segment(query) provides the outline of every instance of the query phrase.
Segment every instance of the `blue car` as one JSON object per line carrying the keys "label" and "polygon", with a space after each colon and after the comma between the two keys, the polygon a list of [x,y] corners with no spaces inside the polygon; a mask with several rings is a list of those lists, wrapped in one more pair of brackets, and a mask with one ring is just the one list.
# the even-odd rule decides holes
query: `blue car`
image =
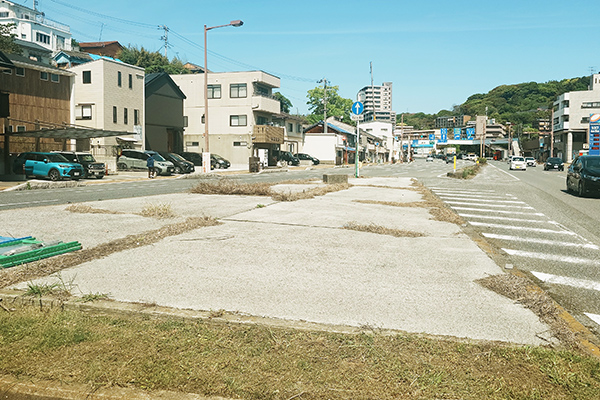
{"label": "blue car", "polygon": [[13,164],[13,171],[16,173],[21,173],[28,177],[43,177],[55,181],[63,179],[69,179],[78,180],[84,176],[84,170],[81,164],[69,162],[65,157],[57,153],[29,152],[19,154]]}

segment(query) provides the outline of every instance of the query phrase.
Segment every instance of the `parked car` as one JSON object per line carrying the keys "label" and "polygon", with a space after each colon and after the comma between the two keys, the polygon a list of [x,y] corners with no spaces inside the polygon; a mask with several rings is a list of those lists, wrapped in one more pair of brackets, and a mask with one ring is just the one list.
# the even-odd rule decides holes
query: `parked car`
{"label": "parked car", "polygon": [[160,155],[166,160],[171,162],[174,166],[174,171],[176,174],[189,173],[194,172],[195,170],[194,164],[178,154],[166,152],[159,152]]}
{"label": "parked car", "polygon": [[426,158],[426,162],[433,162],[434,160],[434,159],[432,155],[428,155]]}
{"label": "parked car", "polygon": [[555,157],[549,157],[546,161],[544,165],[544,170],[551,170],[556,169],[560,171],[564,171],[564,164],[561,158]]}
{"label": "parked car", "polygon": [[85,173],[84,176],[86,178],[94,177],[98,179],[102,179],[105,175],[106,171],[106,167],[104,163],[97,162],[92,154],[87,153],[83,152],[75,152],[59,151],[55,153],[60,154],[66,158],[69,162],[78,163],[82,165]]}
{"label": "parked car", "polygon": [[171,175],[174,171],[174,165],[170,162],[164,159],[161,155],[154,151],[148,151],[125,149],[117,160],[117,168],[121,170],[128,169],[147,169],[147,160],[151,153],[155,160],[154,167],[158,175]]}
{"label": "parked car", "polygon": [[518,156],[512,156],[512,157],[509,168],[511,170],[515,170],[517,169],[522,170],[526,170],[527,168],[527,164],[524,157]]}
{"label": "parked car", "polygon": [[281,161],[291,165],[296,166],[300,164],[300,162],[299,158],[294,156],[291,152],[287,151],[280,151],[277,157],[277,161]]}
{"label": "parked car", "polygon": [[568,170],[566,181],[567,191],[575,191],[578,196],[584,196],[589,192],[593,192],[600,193],[600,156],[595,156],[583,155],[574,160]]}
{"label": "parked car", "polygon": [[304,153],[298,153],[295,155],[300,161],[305,160],[312,161],[313,165],[318,165],[320,162],[320,160],[308,154]]}
{"label": "parked car", "polygon": [[[196,166],[202,166],[203,162],[202,161],[202,155],[201,153],[193,152],[182,152],[178,154],[180,155],[187,160],[191,162]],[[216,161],[212,156],[212,152],[211,155],[211,169],[215,169],[215,161]]]}
{"label": "parked car", "polygon": [[217,168],[218,169],[226,169],[230,167],[231,163],[227,160],[219,155],[214,153],[211,153],[211,169]]}
{"label": "parked car", "polygon": [[447,164],[450,163],[454,163],[454,160],[455,154],[449,154],[445,156],[445,161]]}
{"label": "parked car", "polygon": [[537,165],[535,158],[531,157],[525,157],[525,161],[526,161],[528,168],[529,166],[533,167],[536,167]]}
{"label": "parked car", "polygon": [[27,177],[46,177],[54,181],[65,179],[79,180],[85,173],[81,164],[69,162],[65,157],[57,153],[35,152],[26,152],[18,155],[13,164],[13,172],[23,174]]}
{"label": "parked car", "polygon": [[477,155],[473,153],[470,153],[465,156],[464,155],[464,159],[474,161],[478,160],[477,159]]}

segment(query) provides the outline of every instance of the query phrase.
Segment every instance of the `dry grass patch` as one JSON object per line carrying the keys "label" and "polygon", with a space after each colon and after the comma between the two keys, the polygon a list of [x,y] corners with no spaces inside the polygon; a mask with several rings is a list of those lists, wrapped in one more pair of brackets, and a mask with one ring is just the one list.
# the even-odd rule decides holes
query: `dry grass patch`
{"label": "dry grass patch", "polygon": [[167,225],[155,230],[128,236],[105,243],[89,249],[84,249],[20,266],[0,270],[0,288],[10,286],[22,282],[50,275],[64,269],[126,250],[144,246],[155,243],[167,237],[181,234],[202,227],[217,225],[221,223],[211,217],[192,217],[183,222]]}
{"label": "dry grass patch", "polygon": [[371,223],[367,225],[362,225],[355,222],[351,222],[344,225],[343,228],[345,229],[372,233],[397,237],[422,237],[425,235],[419,232],[403,230],[399,229],[389,228]]}
{"label": "dry grass patch", "polygon": [[176,217],[176,215],[172,209],[171,204],[167,203],[150,204],[150,203],[144,206],[140,214],[145,217],[148,217],[160,219],[167,219]]}
{"label": "dry grass patch", "polygon": [[121,314],[101,315],[57,308],[40,310],[34,307],[22,307],[10,313],[0,312],[0,372],[26,380],[51,380],[66,383],[88,384],[92,387],[129,387],[141,389],[150,397],[159,389],[230,398],[282,400],[297,399],[487,399],[494,400],[517,399],[575,399],[590,400],[600,398],[600,362],[569,350],[558,351],[541,347],[517,346],[486,342],[468,342],[406,334],[344,334],[227,323],[211,320],[187,320],[179,318],[155,318]]}
{"label": "dry grass patch", "polygon": [[328,184],[326,185],[304,190],[300,192],[272,192],[271,196],[273,200],[280,201],[294,201],[315,198],[313,197],[322,196],[334,192],[348,189],[352,185],[346,184]]}
{"label": "dry grass patch", "polygon": [[122,214],[122,212],[103,209],[94,208],[88,205],[80,204],[74,204],[65,208],[65,210],[70,212],[77,213],[83,213],[104,214]]}

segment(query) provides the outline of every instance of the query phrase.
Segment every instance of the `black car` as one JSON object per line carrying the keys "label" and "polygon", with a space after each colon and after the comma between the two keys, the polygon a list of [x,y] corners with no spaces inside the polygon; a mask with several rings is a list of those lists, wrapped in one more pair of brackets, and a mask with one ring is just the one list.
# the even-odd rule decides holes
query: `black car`
{"label": "black car", "polygon": [[228,169],[231,165],[231,163],[227,160],[219,155],[214,153],[211,153],[211,168],[224,169]]}
{"label": "black car", "polygon": [[[182,152],[178,154],[188,161],[192,162],[196,166],[202,166],[203,162],[202,161],[202,154],[195,152]],[[212,153],[211,154],[211,170],[217,168],[227,168],[230,166],[230,162],[221,157]],[[218,159],[222,160],[219,164]]]}
{"label": "black car", "polygon": [[595,156],[586,155],[576,158],[568,169],[566,181],[567,191],[575,191],[580,196],[584,196],[589,192],[593,192],[600,193],[600,156]]}
{"label": "black car", "polygon": [[555,157],[549,157],[544,164],[544,171],[556,169],[560,171],[564,171],[564,164],[561,158]]}
{"label": "black car", "polygon": [[295,156],[300,160],[305,160],[312,161],[313,165],[317,165],[321,162],[318,159],[308,154],[304,153],[297,153]]}
{"label": "black car", "polygon": [[194,163],[185,159],[185,158],[180,155],[174,153],[164,152],[158,152],[162,157],[173,164],[175,169],[174,172],[177,174],[190,173],[195,171]]}
{"label": "black car", "polygon": [[98,179],[102,179],[105,175],[106,171],[106,164],[96,161],[92,154],[81,152],[58,151],[56,153],[60,154],[66,158],[69,162],[78,163],[82,165],[84,169],[85,174],[84,178],[89,178],[94,177]]}
{"label": "black car", "polygon": [[300,162],[299,158],[294,156],[290,151],[280,151],[277,157],[277,161],[281,161],[286,163],[289,165],[297,166],[301,163]]}

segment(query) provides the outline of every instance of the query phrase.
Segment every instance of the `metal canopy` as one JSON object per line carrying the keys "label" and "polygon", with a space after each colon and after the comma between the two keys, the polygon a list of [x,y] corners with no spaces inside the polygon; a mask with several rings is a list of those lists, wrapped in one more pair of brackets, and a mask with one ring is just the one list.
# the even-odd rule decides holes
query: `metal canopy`
{"label": "metal canopy", "polygon": [[115,131],[96,129],[92,129],[69,127],[63,128],[56,128],[22,132],[11,132],[10,135],[14,137],[29,137],[42,138],[65,139],[86,139],[104,137],[135,135],[134,133],[119,131]]}

